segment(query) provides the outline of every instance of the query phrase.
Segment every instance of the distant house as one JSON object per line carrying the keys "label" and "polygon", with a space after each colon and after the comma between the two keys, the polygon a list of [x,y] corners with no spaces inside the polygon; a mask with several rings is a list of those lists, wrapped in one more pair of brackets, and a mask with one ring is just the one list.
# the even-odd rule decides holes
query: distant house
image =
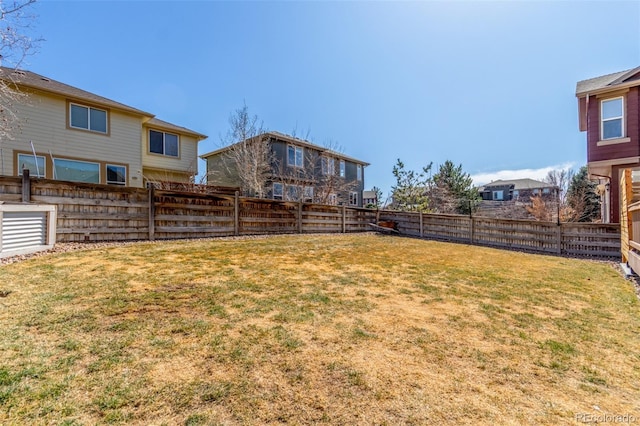
{"label": "distant house", "polygon": [[31,72],[0,67],[0,78],[10,86],[17,87],[25,96],[12,107],[19,124],[14,133],[13,138],[0,141],[0,175],[20,175],[23,168],[29,168],[31,176],[51,179],[139,187],[143,187],[147,181],[162,180],[188,182],[197,174],[197,143],[207,137],[203,134],[158,119],[152,114]]}
{"label": "distant house", "polygon": [[618,223],[620,219],[620,208],[619,183],[622,169],[628,168],[640,171],[640,67],[577,82],[576,95],[578,99],[579,129],[587,132],[587,164],[590,177],[599,181],[602,204],[602,219],[604,223]]}
{"label": "distant house", "polygon": [[557,193],[557,187],[547,183],[530,179],[517,179],[515,180],[497,180],[479,188],[479,192],[483,200],[492,201],[502,201],[521,200],[526,202],[530,202],[530,197],[535,196],[540,196],[544,198],[556,197]]}
{"label": "distant house", "polygon": [[363,206],[372,205],[377,206],[379,201],[377,197],[377,195],[376,191],[370,190],[367,190],[363,191]]}
{"label": "distant house", "polygon": [[[261,141],[270,144],[273,159],[270,174],[266,183],[267,197],[273,199],[295,201],[316,202],[336,205],[363,206],[364,168],[370,164],[295,137],[272,131],[255,137]],[[234,144],[199,156],[207,162],[207,183],[211,185],[226,186],[242,186],[236,168],[229,154]]]}

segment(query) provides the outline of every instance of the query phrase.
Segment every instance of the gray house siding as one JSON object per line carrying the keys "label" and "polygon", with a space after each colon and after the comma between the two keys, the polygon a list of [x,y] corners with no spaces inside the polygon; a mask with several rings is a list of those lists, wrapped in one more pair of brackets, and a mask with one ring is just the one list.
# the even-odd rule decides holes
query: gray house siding
{"label": "gray house siding", "polygon": [[240,186],[240,180],[237,173],[237,170],[234,164],[225,159],[225,153],[221,153],[216,155],[208,157],[206,161],[207,163],[207,182],[211,183],[213,182],[219,186]]}
{"label": "gray house siding", "polygon": [[[366,163],[358,163],[342,157],[337,153],[326,153],[322,147],[315,148],[305,140],[298,142],[278,139],[273,134],[270,138],[271,151],[273,155],[271,171],[271,175],[267,183],[267,197],[274,198],[274,183],[283,185],[283,199],[287,199],[287,186],[299,188],[312,187],[314,194],[313,202],[319,202],[318,191],[326,188],[327,177],[322,172],[322,157],[335,158],[335,176],[331,177],[339,190],[331,191],[336,197],[335,202],[340,205],[350,205],[350,192],[357,192],[357,206],[362,208],[362,193],[364,189],[364,171]],[[208,183],[213,185],[228,186],[241,186],[240,181],[236,173],[229,169],[224,159],[226,150],[205,157],[207,163]],[[290,146],[302,148],[303,168],[288,164],[288,150]],[[341,159],[345,161],[345,178],[339,178],[339,165]],[[357,181],[357,169],[359,165],[362,169],[362,179]]]}

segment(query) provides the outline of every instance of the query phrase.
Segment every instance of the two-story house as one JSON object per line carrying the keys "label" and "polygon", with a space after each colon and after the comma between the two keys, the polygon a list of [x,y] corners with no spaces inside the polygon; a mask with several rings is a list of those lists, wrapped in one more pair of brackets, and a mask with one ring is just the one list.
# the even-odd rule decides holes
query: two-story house
{"label": "two-story house", "polygon": [[[255,137],[262,143],[267,143],[271,152],[269,170],[264,183],[266,196],[271,199],[312,202],[337,205],[363,206],[362,194],[364,189],[364,168],[370,164],[298,138],[272,131]],[[230,186],[242,186],[234,159],[230,154],[235,144],[201,155],[207,164],[207,181],[209,185]]]}
{"label": "two-story house", "polygon": [[576,95],[578,99],[579,129],[587,132],[587,164],[590,177],[599,180],[602,197],[602,214],[603,222],[619,223],[620,219],[620,201],[619,190],[621,170],[627,168],[640,170],[640,67],[577,82]]}
{"label": "two-story house", "polygon": [[17,125],[10,139],[0,140],[0,175],[20,175],[23,168],[29,168],[31,176],[60,180],[142,187],[149,181],[170,181],[189,182],[197,173],[197,144],[207,136],[158,119],[152,114],[31,72],[0,67],[0,78],[23,94],[11,108],[17,117]]}

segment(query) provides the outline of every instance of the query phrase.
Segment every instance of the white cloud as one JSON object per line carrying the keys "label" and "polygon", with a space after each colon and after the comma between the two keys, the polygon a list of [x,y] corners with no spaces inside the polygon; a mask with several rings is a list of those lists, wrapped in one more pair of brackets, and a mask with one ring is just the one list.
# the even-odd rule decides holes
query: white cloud
{"label": "white cloud", "polygon": [[566,164],[554,165],[537,169],[502,170],[492,172],[482,173],[471,175],[474,185],[481,186],[496,180],[507,180],[528,178],[542,181],[551,170],[570,169],[574,167],[575,163],[564,163]]}

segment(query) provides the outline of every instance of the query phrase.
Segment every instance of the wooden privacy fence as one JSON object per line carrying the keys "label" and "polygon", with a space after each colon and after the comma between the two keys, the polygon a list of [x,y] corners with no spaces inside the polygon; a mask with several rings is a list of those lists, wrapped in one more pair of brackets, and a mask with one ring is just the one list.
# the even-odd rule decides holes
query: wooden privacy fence
{"label": "wooden privacy fence", "polygon": [[566,223],[557,224],[549,222],[462,216],[389,211],[382,211],[378,214],[381,221],[396,221],[399,233],[417,237],[482,245],[506,249],[591,258],[612,259],[620,259],[620,226],[616,224]]}
{"label": "wooden privacy fence", "polygon": [[625,169],[622,174],[620,184],[621,214],[621,243],[622,261],[628,264],[634,272],[640,273],[640,202],[634,202],[634,195],[632,173],[632,169]]}
{"label": "wooden privacy fence", "polygon": [[147,189],[36,179],[29,180],[30,188],[23,187],[23,179],[18,177],[0,177],[0,201],[21,202],[26,199],[33,202],[57,205],[57,242],[195,238],[257,234],[362,232],[370,230],[369,224],[381,221],[394,221],[402,235],[534,252],[595,258],[620,259],[620,226],[613,224],[600,224],[556,223],[391,211],[378,211],[360,208],[239,197],[239,195],[185,192],[171,190]]}
{"label": "wooden privacy fence", "polygon": [[13,202],[26,201],[58,205],[57,232],[57,242],[173,239],[266,234],[337,232],[358,232],[370,230],[368,224],[375,221],[376,212],[368,209],[239,197],[238,195],[187,192],[168,190],[146,189],[39,179],[29,179],[30,188],[25,193],[22,177],[0,177],[0,201]]}

